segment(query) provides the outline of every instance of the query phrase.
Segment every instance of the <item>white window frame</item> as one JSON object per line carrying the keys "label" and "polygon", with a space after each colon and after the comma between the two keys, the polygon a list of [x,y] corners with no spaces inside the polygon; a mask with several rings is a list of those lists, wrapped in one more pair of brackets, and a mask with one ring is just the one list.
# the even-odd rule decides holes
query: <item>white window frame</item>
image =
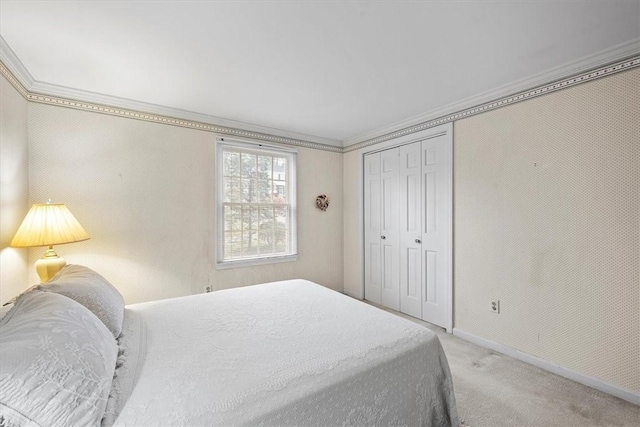
{"label": "white window frame", "polygon": [[[297,261],[297,213],[296,198],[297,188],[296,184],[297,150],[250,141],[224,137],[218,137],[216,151],[216,220],[217,224],[216,253],[216,269],[224,269],[293,261]],[[223,154],[225,147],[254,153],[262,153],[270,155],[285,155],[288,159],[287,181],[289,188],[288,200],[290,207],[289,243],[291,251],[285,255],[274,255],[251,257],[229,260],[224,260],[224,217]]]}

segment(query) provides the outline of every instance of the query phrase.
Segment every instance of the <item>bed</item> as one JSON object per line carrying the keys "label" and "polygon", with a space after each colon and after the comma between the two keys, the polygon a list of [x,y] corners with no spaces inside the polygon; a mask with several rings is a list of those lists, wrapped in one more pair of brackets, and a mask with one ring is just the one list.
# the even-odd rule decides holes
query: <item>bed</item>
{"label": "bed", "polygon": [[[88,394],[61,381],[51,391],[37,389],[38,378],[29,378],[21,384],[35,390],[34,397],[16,392],[16,376],[0,365],[0,418],[22,425],[35,420],[35,425],[54,425],[59,421],[45,418],[54,414],[66,425],[79,419],[95,425],[136,426],[168,425],[185,426],[218,425],[459,425],[449,367],[437,336],[426,328],[306,280],[290,280],[126,306],[109,320],[106,312],[97,313],[106,327],[101,332],[105,348],[91,350],[109,356],[95,364],[106,367],[102,377],[109,377],[109,365],[113,367],[109,384],[98,381],[103,393],[88,405],[75,399],[66,399],[97,412],[90,420],[81,411],[68,416],[68,409],[46,408],[43,402],[50,398],[65,400],[64,393]],[[0,360],[11,359],[5,345],[20,334],[11,318],[22,315],[25,306],[43,298],[43,294],[61,293],[55,277],[52,284],[29,291],[40,295],[19,298],[15,306],[0,323]],[[25,415],[35,400],[43,412],[30,417]],[[116,343],[116,350],[105,350],[111,339]],[[100,306],[110,304],[103,297]],[[86,382],[86,375],[74,384]],[[69,292],[64,303],[75,295]],[[84,307],[93,305],[85,299]]]}

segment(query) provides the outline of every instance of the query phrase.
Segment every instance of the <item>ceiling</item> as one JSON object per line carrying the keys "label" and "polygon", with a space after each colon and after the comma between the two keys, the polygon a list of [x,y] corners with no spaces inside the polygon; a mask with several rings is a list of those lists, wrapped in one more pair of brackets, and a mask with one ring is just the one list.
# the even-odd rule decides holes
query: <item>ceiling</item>
{"label": "ceiling", "polygon": [[37,83],[64,87],[212,116],[211,120],[228,120],[288,131],[336,146],[402,121],[561,66],[593,54],[640,38],[640,1],[496,1],[328,2],[306,1],[291,2],[89,1],[0,1],[0,34]]}

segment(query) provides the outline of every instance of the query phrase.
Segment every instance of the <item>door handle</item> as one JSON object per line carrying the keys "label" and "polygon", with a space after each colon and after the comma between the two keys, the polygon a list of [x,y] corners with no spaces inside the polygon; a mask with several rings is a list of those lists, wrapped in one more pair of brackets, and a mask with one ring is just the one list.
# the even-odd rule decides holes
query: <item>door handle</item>
{"label": "door handle", "polygon": [[415,243],[420,244],[421,242],[421,240],[416,238],[415,241]]}
{"label": "door handle", "polygon": [[386,239],[386,236],[382,235],[381,238],[381,239],[385,240],[383,239]]}

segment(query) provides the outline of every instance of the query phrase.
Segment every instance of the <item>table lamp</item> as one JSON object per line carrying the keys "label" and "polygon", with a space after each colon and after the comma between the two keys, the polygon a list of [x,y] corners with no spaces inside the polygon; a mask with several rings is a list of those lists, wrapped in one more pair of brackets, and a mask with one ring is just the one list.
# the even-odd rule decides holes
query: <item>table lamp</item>
{"label": "table lamp", "polygon": [[66,265],[66,261],[57,255],[53,249],[53,245],[83,241],[90,238],[88,234],[64,204],[34,204],[27,214],[11,242],[10,246],[18,248],[45,246],[49,247],[42,258],[35,263],[36,269],[42,283],[48,282],[60,269]]}

